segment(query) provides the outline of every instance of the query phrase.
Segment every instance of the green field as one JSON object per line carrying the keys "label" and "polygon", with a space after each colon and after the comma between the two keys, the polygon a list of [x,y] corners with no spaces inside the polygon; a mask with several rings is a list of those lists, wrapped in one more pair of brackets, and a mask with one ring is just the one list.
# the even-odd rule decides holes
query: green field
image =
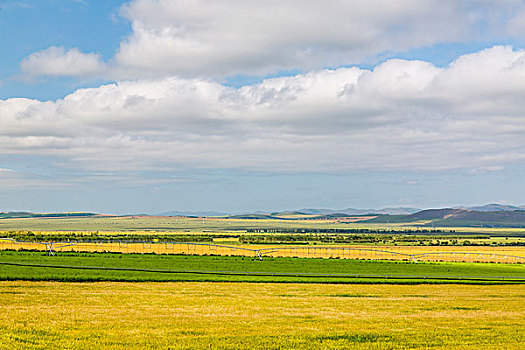
{"label": "green field", "polygon": [[387,261],[340,259],[286,258],[265,258],[261,261],[245,257],[215,256],[156,255],[148,254],[74,253],[60,253],[55,256],[48,256],[42,252],[26,252],[2,251],[0,256],[0,280],[86,281],[232,281],[255,282],[319,282],[344,283],[525,283],[525,264],[515,264],[443,263],[434,262],[414,263],[402,261]]}

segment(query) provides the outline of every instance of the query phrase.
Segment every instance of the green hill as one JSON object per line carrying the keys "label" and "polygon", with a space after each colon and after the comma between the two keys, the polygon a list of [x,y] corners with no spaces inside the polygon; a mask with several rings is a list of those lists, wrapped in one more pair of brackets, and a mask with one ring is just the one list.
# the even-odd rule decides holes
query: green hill
{"label": "green hill", "polygon": [[27,218],[56,218],[79,217],[90,217],[98,215],[93,213],[79,212],[59,213],[41,213],[19,212],[2,212],[0,215],[0,219],[4,219]]}

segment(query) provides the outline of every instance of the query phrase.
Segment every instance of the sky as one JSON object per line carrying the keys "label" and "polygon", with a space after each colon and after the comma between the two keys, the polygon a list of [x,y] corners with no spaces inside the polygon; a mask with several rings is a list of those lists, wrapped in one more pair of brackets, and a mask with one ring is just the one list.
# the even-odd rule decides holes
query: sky
{"label": "sky", "polygon": [[326,0],[215,0],[0,0],[0,211],[139,213],[155,214],[172,210],[238,212],[289,210],[304,208],[367,208],[402,207],[431,208],[494,203],[525,205],[525,3],[521,1],[452,0],[360,1]]}

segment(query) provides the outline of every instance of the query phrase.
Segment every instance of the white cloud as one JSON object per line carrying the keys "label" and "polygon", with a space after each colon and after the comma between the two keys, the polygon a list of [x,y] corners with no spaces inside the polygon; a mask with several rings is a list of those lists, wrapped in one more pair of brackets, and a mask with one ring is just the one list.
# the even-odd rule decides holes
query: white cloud
{"label": "white cloud", "polygon": [[523,164],[525,156],[525,52],[507,47],[495,47],[459,58],[448,67],[439,68],[422,61],[390,60],[376,67],[373,71],[356,68],[343,68],[335,70],[319,70],[297,76],[268,79],[257,85],[234,89],[209,80],[197,79],[166,78],[128,81],[77,91],[56,102],[43,102],[26,99],[0,100],[0,148],[3,154],[53,155],[64,159],[64,166],[114,172],[155,169],[168,170],[180,168],[241,168],[282,172],[299,171],[351,171],[367,169],[390,170],[499,169],[510,164]]}
{"label": "white cloud", "polygon": [[332,0],[323,1],[279,0],[259,1],[255,0],[237,1],[232,0],[216,1],[197,0],[189,1],[154,0],[135,0],[123,7],[122,14],[132,22],[133,32],[121,45],[115,59],[119,66],[131,70],[136,74],[175,74],[181,76],[205,76],[220,77],[242,73],[247,74],[262,74],[291,69],[310,70],[359,62],[387,51],[403,51],[410,48],[431,45],[437,42],[461,40],[471,35],[473,20],[468,10],[456,1],[415,0],[401,1],[374,0],[363,2]]}
{"label": "white cloud", "polygon": [[47,49],[33,53],[23,59],[20,64],[22,71],[27,74],[33,76],[43,75],[44,76],[86,76],[101,75],[105,70],[105,64],[100,55],[92,53],[82,53],[76,48],[67,50],[63,47],[52,46]]}
{"label": "white cloud", "polygon": [[474,40],[491,40],[509,36],[521,37],[525,4],[521,1],[488,2],[483,0],[466,1],[412,0],[397,1],[385,0],[352,1],[330,0],[321,1],[313,0],[216,0],[133,0],[121,7],[121,15],[132,23],[132,31],[120,44],[113,58],[105,63],[98,54],[81,52],[75,48],[67,50],[61,47],[52,47],[32,54],[21,61],[21,69],[28,74],[56,76],[60,75],[114,79],[160,78],[173,75],[185,78],[221,79],[242,74],[260,76],[277,73],[284,70],[310,71],[365,62],[375,63],[385,56],[415,48],[430,47],[439,43],[459,43]]}

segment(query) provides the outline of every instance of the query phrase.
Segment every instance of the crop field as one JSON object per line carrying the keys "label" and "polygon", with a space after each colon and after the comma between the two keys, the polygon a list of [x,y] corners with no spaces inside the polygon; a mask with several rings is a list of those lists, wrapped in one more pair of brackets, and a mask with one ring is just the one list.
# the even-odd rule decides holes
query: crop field
{"label": "crop field", "polygon": [[229,245],[223,244],[150,242],[146,243],[120,242],[107,243],[103,242],[66,242],[58,243],[22,242],[0,239],[0,250],[34,250],[60,252],[108,252],[121,253],[207,255],[261,257],[333,258],[342,259],[408,260],[415,261],[452,261],[475,262],[525,263],[525,246],[387,246],[355,245],[351,246],[341,245],[306,245],[302,246],[286,245]]}
{"label": "crop field", "polygon": [[525,264],[495,264],[427,262],[417,263],[401,261],[391,261],[332,259],[266,258],[259,260],[243,257],[125,254],[103,253],[63,253],[53,256],[49,256],[41,252],[25,252],[5,251],[0,253],[0,280],[107,281],[232,281],[255,282],[300,282],[355,283],[525,283]]}
{"label": "crop field", "polygon": [[439,230],[446,233],[452,231],[464,234],[490,234],[498,236],[513,235],[525,236],[525,228],[462,227],[449,228],[445,227],[422,227],[430,221],[406,223],[393,223],[389,224],[360,222],[352,223],[340,222],[336,220],[288,220],[262,219],[206,218],[171,217],[145,216],[127,216],[121,217],[99,216],[86,218],[81,217],[57,218],[17,218],[0,220],[0,231],[15,231],[24,230],[49,232],[56,231],[96,231],[110,233],[128,231],[144,234],[155,234],[159,232],[202,233],[234,232],[261,229],[273,229],[277,230],[298,229],[312,230],[327,229],[404,230]]}
{"label": "crop field", "polygon": [[387,285],[268,284],[210,283],[77,283],[6,281],[0,283],[0,348],[5,349],[223,349],[485,349],[522,349],[525,338],[524,285]]}
{"label": "crop field", "polygon": [[457,236],[445,229],[426,236],[400,235],[393,231],[361,234],[333,233],[327,230],[355,228],[362,230],[419,230],[413,226],[353,223],[305,220],[264,220],[140,217],[99,218],[22,219],[0,219],[0,261],[0,349],[144,349],[472,349],[521,349],[524,342],[525,250],[520,230],[506,229],[513,237],[499,237],[503,232],[495,229],[494,237],[471,228],[464,231],[471,236]]}
{"label": "crop field", "polygon": [[152,233],[157,232],[224,232],[251,229],[260,227],[269,228],[348,228],[348,224],[343,224],[331,221],[305,220],[266,220],[207,218],[166,217],[144,216],[110,217],[102,216],[101,217],[79,218],[27,218],[5,219],[0,220],[0,230],[6,231],[13,230],[54,231],[139,231]]}

